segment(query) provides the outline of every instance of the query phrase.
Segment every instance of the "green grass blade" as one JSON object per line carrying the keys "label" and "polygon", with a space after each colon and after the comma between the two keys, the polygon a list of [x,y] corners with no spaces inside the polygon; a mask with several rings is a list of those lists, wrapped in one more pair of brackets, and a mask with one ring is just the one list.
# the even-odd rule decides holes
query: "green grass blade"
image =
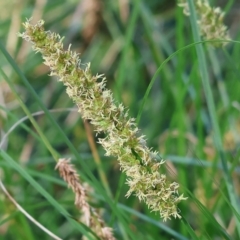
{"label": "green grass blade", "polygon": [[37,131],[41,138],[41,139],[44,143],[56,161],[57,161],[59,157],[58,153],[54,150],[50,143],[35,120],[32,116],[32,115],[15,90],[14,87],[13,83],[11,81],[0,67],[0,72],[3,77],[8,83],[11,89],[15,94],[16,98],[18,99],[19,103],[26,114]]}
{"label": "green grass blade", "polygon": [[[211,120],[214,133],[214,141],[216,148],[219,153],[224,172],[224,176],[226,183],[230,200],[235,210],[234,215],[236,216],[235,211],[239,213],[239,204],[237,204],[236,196],[231,177],[228,170],[227,161],[223,149],[223,145],[222,143],[220,130],[217,118],[216,110],[212,92],[210,84],[208,72],[207,67],[206,59],[203,48],[203,47],[200,43],[195,46],[199,62],[199,69],[201,74],[202,82],[207,102],[209,113]],[[194,4],[192,0],[188,0],[188,2],[191,14],[190,15],[190,19],[194,40],[197,42],[201,41],[199,32],[198,27]],[[240,223],[236,217],[236,224],[239,236],[240,236]]]}
{"label": "green grass blade", "polygon": [[115,93],[116,98],[119,102],[121,98],[119,91],[123,92],[124,77],[125,79],[126,72],[125,68],[126,64],[126,59],[129,53],[130,47],[131,47],[131,43],[135,28],[136,23],[139,13],[140,8],[139,6],[140,4],[138,0],[136,2],[135,0],[133,6],[134,6],[129,23],[127,28],[122,55],[119,65],[119,72],[116,80],[118,89]]}
{"label": "green grass blade", "polygon": [[180,234],[169,227],[161,223],[160,222],[153,219],[137,211],[122,204],[118,204],[120,207],[122,209],[128,213],[132,213],[130,214],[137,216],[138,218],[150,223],[158,227],[163,230],[167,233],[169,234],[176,239],[181,240],[187,240],[189,239],[185,237]]}

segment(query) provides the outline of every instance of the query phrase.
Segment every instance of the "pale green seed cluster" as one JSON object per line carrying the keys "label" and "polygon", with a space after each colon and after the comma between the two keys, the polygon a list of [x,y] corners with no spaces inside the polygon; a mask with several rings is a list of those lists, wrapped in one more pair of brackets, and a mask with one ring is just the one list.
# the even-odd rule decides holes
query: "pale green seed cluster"
{"label": "pale green seed cluster", "polygon": [[[211,7],[209,4],[208,0],[196,0],[198,1],[194,1],[198,17],[198,24],[202,37],[206,40],[230,40],[227,27],[223,24],[224,13],[219,7],[215,8]],[[189,8],[187,0],[178,0],[178,6],[183,7],[183,11],[185,15],[189,16],[190,15]],[[226,45],[227,42],[211,42],[212,45],[216,47],[220,47]]]}
{"label": "pale green seed cluster", "polygon": [[28,20],[24,25],[26,31],[19,35],[28,41],[32,42],[34,51],[42,53],[46,65],[50,67],[51,71],[51,75],[57,75],[67,88],[67,93],[72,100],[77,104],[80,113],[83,119],[90,120],[97,133],[104,132],[106,137],[99,140],[105,150],[107,156],[113,156],[117,158],[121,168],[127,174],[127,183],[130,188],[127,194],[128,197],[133,193],[141,200],[145,202],[152,211],[159,211],[164,221],[172,217],[181,218],[178,212],[177,204],[182,200],[187,199],[182,196],[178,196],[178,190],[179,186],[176,182],[171,183],[167,180],[165,175],[159,173],[160,166],[165,162],[157,160],[157,152],[152,152],[147,146],[144,137],[140,135],[134,119],[129,117],[122,104],[117,105],[114,101],[111,92],[105,88],[105,78],[101,75],[92,75],[90,68],[90,64],[81,65],[78,54],[71,51],[69,46],[68,51],[64,51],[62,42],[63,38],[56,34],[48,31],[44,31],[43,22],[42,20],[35,25],[31,25]]}

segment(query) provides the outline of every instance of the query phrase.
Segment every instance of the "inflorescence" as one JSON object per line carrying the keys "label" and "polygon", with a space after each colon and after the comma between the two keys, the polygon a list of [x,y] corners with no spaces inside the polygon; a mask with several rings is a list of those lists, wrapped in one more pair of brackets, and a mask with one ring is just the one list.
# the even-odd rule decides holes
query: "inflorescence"
{"label": "inflorescence", "polygon": [[106,137],[98,140],[106,151],[106,156],[113,156],[117,158],[121,169],[127,175],[127,183],[130,188],[125,196],[129,197],[133,192],[140,200],[145,202],[151,210],[159,212],[164,221],[172,217],[181,218],[177,206],[180,201],[187,199],[178,194],[179,183],[174,182],[170,182],[165,175],[159,172],[164,160],[158,161],[158,153],[153,151],[147,147],[145,138],[140,133],[134,118],[129,118],[128,113],[124,108],[122,104],[115,104],[111,91],[105,88],[106,80],[103,75],[92,75],[90,68],[90,63],[84,65],[80,64],[80,59],[78,54],[70,50],[70,45],[66,52],[63,48],[63,39],[57,34],[44,30],[44,21],[40,20],[35,26],[28,21],[23,24],[26,32],[19,34],[21,37],[33,44],[33,49],[42,54],[45,64],[50,67],[52,76],[56,75],[63,84],[67,87],[66,91],[69,96],[76,104],[83,119],[90,120],[94,128],[97,133],[104,132]]}

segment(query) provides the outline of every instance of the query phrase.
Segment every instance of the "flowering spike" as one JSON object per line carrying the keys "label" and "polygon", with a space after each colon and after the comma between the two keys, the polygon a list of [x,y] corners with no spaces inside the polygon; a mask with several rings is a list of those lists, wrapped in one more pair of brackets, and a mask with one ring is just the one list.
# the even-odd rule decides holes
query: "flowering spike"
{"label": "flowering spike", "polygon": [[[199,19],[198,21],[198,25],[200,29],[200,32],[204,39],[209,40],[214,40],[218,39],[223,40],[230,40],[230,39],[227,28],[224,24],[223,21],[224,13],[219,7],[215,8],[214,8],[210,6],[208,0],[196,0],[198,1],[194,1],[197,13]],[[187,0],[178,0],[178,6],[183,8],[183,11],[186,16],[190,16],[189,7]],[[216,47],[218,47],[226,45],[226,42],[212,42],[211,44]]]}
{"label": "flowering spike", "polygon": [[[59,171],[60,175],[68,185],[69,188],[71,188],[75,195],[75,204],[78,209],[82,211],[82,222],[92,229],[101,240],[115,240],[115,238],[112,233],[113,231],[111,228],[107,227],[105,223],[100,216],[93,207],[90,206],[87,200],[85,190],[81,182],[80,181],[79,176],[74,166],[70,163],[70,159],[59,159],[57,164],[55,168]],[[86,237],[85,237],[81,239],[86,239]]]}
{"label": "flowering spike", "polygon": [[145,137],[140,135],[134,119],[128,117],[128,113],[124,108],[122,104],[115,104],[112,94],[110,90],[105,89],[105,79],[103,75],[93,75],[90,70],[90,63],[83,68],[78,55],[70,50],[64,51],[61,37],[54,33],[48,31],[44,31],[42,19],[35,25],[31,25],[28,20],[24,25],[26,31],[19,35],[28,41],[32,42],[33,48],[36,52],[41,52],[46,65],[50,67],[51,71],[51,75],[57,75],[62,83],[67,87],[66,91],[69,96],[76,104],[84,120],[90,120],[97,133],[104,132],[106,137],[98,140],[105,150],[107,156],[113,156],[117,158],[119,162],[121,170],[126,173],[127,179],[127,183],[130,188],[126,195],[129,196],[133,193],[141,200],[145,202],[152,211],[159,211],[161,216],[165,220],[172,218],[170,217],[180,218],[177,206],[178,202],[185,199],[178,195],[178,183],[171,183],[167,180],[165,175],[159,173],[160,168],[163,163],[158,161],[156,152],[153,152],[147,147]]}

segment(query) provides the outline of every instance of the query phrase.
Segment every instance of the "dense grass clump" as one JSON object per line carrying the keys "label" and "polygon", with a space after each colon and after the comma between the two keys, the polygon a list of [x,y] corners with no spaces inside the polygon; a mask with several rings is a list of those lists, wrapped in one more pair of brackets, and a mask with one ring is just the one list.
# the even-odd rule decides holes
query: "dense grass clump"
{"label": "dense grass clump", "polygon": [[[98,0],[68,1],[21,1],[16,8],[16,3],[3,0],[0,9],[1,40],[0,123],[1,129],[0,154],[0,238],[5,239],[192,239],[238,239],[240,235],[239,183],[240,107],[238,68],[239,55],[237,1],[228,2],[180,0],[176,4],[172,1],[102,1]],[[51,71],[44,64],[40,54],[34,54],[29,44],[17,37],[17,32],[24,33],[22,37],[32,42],[36,50],[42,53],[46,64],[50,67]],[[56,74],[65,86],[53,81]],[[31,26],[39,27],[37,31],[30,31]],[[31,16],[31,21],[22,26]]]}

